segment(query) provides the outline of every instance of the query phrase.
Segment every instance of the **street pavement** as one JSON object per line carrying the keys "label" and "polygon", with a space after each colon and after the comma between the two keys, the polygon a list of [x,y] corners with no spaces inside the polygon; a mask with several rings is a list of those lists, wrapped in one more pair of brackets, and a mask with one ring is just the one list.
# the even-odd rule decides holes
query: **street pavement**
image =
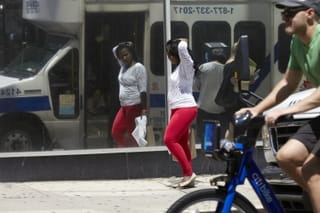
{"label": "street pavement", "polygon": [[[164,213],[171,204],[186,193],[199,189],[210,187],[209,180],[212,176],[202,175],[197,176],[196,187],[187,189],[174,189],[167,186],[172,178],[133,179],[127,180],[99,180],[77,181],[56,181],[34,182],[4,182],[0,183],[0,213]],[[262,205],[248,183],[239,187],[238,191],[243,193],[258,209],[262,209]]]}

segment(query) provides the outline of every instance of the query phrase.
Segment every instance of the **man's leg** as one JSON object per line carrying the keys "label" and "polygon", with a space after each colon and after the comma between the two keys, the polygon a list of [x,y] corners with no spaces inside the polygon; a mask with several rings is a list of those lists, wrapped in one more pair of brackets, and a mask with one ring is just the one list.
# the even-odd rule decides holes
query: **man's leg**
{"label": "man's leg", "polygon": [[313,207],[313,212],[320,213],[320,133],[319,129],[320,125],[320,117],[316,117],[318,118],[313,119],[307,124],[301,127],[283,147],[278,151],[277,155],[277,159],[279,164],[281,168],[309,193]]}
{"label": "man's leg", "polygon": [[313,207],[313,212],[316,213],[320,213],[320,158],[311,153],[308,157],[302,168],[302,174],[306,184],[307,189],[309,193]]}
{"label": "man's leg", "polygon": [[299,141],[295,139],[291,139],[278,150],[276,158],[279,165],[283,171],[287,174],[300,185],[303,189],[307,190],[307,187],[305,183],[304,179],[302,175],[302,168],[304,164],[310,153],[309,152],[305,145]]}

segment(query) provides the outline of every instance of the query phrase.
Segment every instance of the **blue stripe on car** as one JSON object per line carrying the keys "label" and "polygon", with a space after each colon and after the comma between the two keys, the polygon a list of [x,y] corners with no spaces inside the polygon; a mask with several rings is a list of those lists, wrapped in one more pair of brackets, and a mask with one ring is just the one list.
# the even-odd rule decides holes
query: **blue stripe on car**
{"label": "blue stripe on car", "polygon": [[5,98],[1,98],[0,101],[0,113],[9,112],[17,112],[38,111],[42,111],[51,110],[51,109],[48,96],[37,96],[35,97],[25,97]]}

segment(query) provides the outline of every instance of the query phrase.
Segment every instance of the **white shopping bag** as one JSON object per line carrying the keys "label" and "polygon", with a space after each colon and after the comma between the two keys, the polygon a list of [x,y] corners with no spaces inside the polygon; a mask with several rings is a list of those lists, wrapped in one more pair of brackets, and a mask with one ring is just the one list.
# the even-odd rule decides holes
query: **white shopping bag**
{"label": "white shopping bag", "polygon": [[145,146],[147,145],[147,141],[145,139],[146,135],[146,131],[147,119],[146,115],[143,115],[135,118],[135,122],[136,126],[132,133],[132,135],[140,147],[141,146]]}

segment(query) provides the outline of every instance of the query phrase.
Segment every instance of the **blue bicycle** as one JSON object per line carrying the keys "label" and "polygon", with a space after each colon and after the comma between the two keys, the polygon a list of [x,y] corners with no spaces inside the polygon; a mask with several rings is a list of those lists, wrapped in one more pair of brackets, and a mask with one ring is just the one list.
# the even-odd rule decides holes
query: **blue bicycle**
{"label": "blue bicycle", "polygon": [[220,145],[219,126],[219,121],[207,121],[205,124],[205,134],[203,142],[203,146],[206,156],[218,160],[223,160],[227,162],[226,174],[214,178],[209,181],[214,188],[198,190],[187,194],[172,204],[166,213],[227,213],[231,212],[254,213],[258,212],[251,202],[243,195],[236,191],[238,185],[244,184],[245,180],[248,180],[267,212],[272,213],[284,213],[283,208],[259,169],[253,158],[253,154],[257,137],[264,122],[264,116],[258,116],[252,119],[249,110],[247,113],[234,117],[234,137],[236,142],[227,142]]}

